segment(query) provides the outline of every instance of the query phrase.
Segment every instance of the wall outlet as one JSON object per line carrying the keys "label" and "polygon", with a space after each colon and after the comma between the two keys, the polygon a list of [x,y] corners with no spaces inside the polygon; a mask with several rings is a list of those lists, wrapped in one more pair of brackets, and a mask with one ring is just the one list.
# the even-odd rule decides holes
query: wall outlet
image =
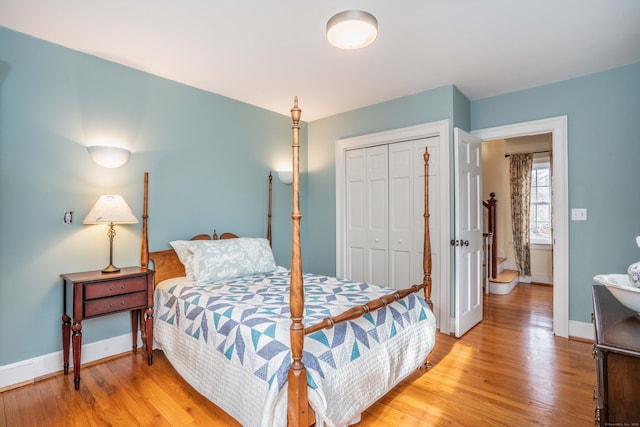
{"label": "wall outlet", "polygon": [[587,209],[585,208],[573,208],[575,209],[571,209],[571,219],[574,221],[586,221],[587,219]]}
{"label": "wall outlet", "polygon": [[64,224],[71,224],[73,220],[73,211],[65,211],[63,215],[63,220]]}

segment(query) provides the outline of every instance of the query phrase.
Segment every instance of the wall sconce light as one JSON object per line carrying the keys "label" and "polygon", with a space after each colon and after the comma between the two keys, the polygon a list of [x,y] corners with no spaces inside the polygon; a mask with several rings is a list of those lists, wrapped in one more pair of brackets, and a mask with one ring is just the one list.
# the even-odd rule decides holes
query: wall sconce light
{"label": "wall sconce light", "polygon": [[102,270],[103,273],[114,273],[121,270],[113,264],[113,240],[116,234],[114,228],[114,224],[133,224],[139,222],[124,199],[119,195],[102,195],[85,218],[82,224],[108,224],[109,228],[107,235],[110,241],[109,265]]}
{"label": "wall sconce light", "polygon": [[378,31],[378,23],[376,18],[368,12],[357,10],[347,10],[334,15],[327,23],[326,32],[326,36],[329,42],[337,48],[350,50],[363,48],[369,45],[376,39]]}
{"label": "wall sconce light", "polygon": [[126,164],[130,156],[130,151],[124,148],[108,146],[90,146],[86,148],[94,162],[101,166],[109,168],[116,168]]}
{"label": "wall sconce light", "polygon": [[292,171],[277,171],[278,177],[281,182],[288,185],[292,184],[292,180],[293,176],[292,175]]}

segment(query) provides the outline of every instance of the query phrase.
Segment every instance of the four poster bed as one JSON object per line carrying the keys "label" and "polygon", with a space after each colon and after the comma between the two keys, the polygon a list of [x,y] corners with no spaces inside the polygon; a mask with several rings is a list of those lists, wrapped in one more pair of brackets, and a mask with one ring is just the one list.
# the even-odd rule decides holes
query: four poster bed
{"label": "four poster bed", "polygon": [[[147,175],[145,181],[141,264],[145,267],[153,260],[156,284],[154,306],[156,319],[153,334],[155,346],[163,350],[174,368],[196,389],[245,426],[341,426],[357,422],[362,412],[417,368],[424,364],[435,342],[435,318],[431,310],[431,264],[428,219],[428,153],[425,153],[424,270],[423,282],[404,290],[396,290],[319,275],[303,274],[301,265],[299,191],[299,129],[300,111],[296,99],[291,113],[293,121],[292,254],[290,271],[276,265],[271,250],[271,174],[269,178],[269,216],[268,239],[243,238],[229,233],[219,236],[198,235],[191,239],[171,242],[172,249],[148,253]],[[424,290],[424,300],[418,293]]]}

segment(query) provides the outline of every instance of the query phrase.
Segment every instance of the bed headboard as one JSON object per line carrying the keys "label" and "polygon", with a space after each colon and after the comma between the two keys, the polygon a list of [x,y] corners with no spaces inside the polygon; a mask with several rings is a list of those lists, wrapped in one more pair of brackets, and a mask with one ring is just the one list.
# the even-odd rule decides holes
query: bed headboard
{"label": "bed headboard", "polygon": [[[155,271],[155,284],[167,279],[186,276],[185,268],[174,249],[168,249],[159,251],[149,252],[148,247],[148,172],[144,173],[144,188],[143,211],[142,220],[143,224],[142,229],[141,266],[144,268],[149,268],[149,260],[153,261],[153,267]],[[213,235],[205,234],[198,234],[189,240],[221,240],[225,239],[238,238],[238,235],[228,232],[218,235],[215,229]],[[268,219],[267,237],[271,246],[271,227],[272,207],[271,203],[272,193],[272,176],[270,172],[269,177],[269,196]]]}

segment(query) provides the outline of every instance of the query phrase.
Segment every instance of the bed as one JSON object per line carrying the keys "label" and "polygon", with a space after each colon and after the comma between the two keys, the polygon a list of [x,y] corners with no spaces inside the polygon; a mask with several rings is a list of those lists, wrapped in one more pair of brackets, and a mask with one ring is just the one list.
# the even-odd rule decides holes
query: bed
{"label": "bed", "polygon": [[290,270],[277,266],[271,251],[271,174],[269,178],[268,238],[247,238],[228,233],[200,234],[191,239],[171,241],[172,249],[149,253],[147,225],[148,215],[148,174],[145,179],[141,264],[146,268],[152,260],[156,280],[153,339],[155,347],[161,349],[174,367],[193,387],[245,426],[341,426],[356,423],[363,411],[416,369],[425,365],[435,342],[435,318],[431,309],[431,266],[428,221],[428,152],[425,152],[424,269],[423,282],[403,290],[398,290],[353,282],[339,278],[303,273],[301,265],[299,191],[299,123],[301,111],[296,97],[292,111],[292,147],[293,173],[292,196],[292,257]]}

